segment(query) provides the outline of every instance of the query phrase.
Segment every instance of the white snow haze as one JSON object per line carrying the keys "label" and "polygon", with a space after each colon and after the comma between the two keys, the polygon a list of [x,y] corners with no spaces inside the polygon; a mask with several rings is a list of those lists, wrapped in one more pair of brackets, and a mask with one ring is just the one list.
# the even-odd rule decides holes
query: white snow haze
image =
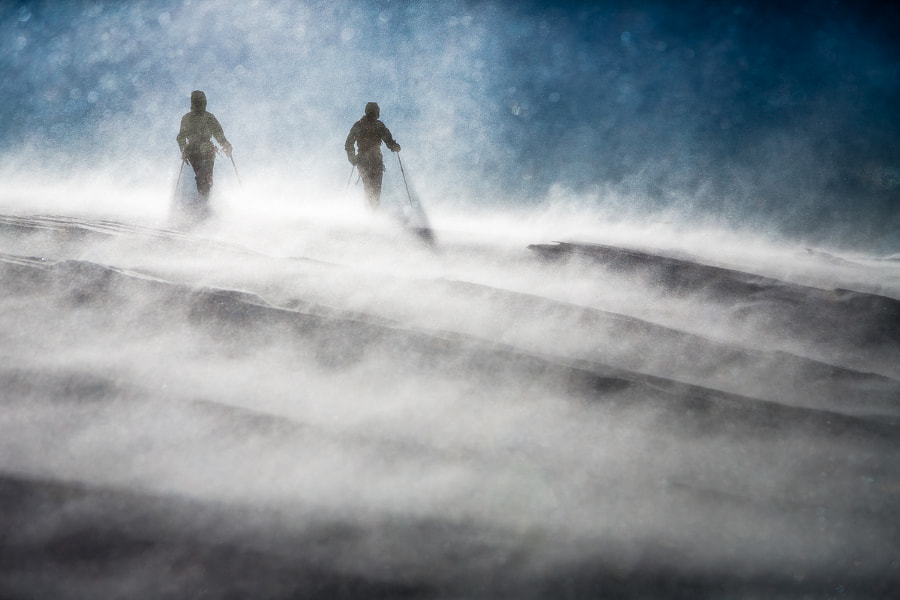
{"label": "white snow haze", "polygon": [[[732,6],[657,3],[165,1],[161,2],[0,2],[0,101],[0,513],[0,597],[166,597],[339,597],[730,597],[886,598],[900,581],[900,260],[897,168],[895,124],[881,113],[880,95],[897,98],[896,47],[878,37],[881,29],[840,2],[845,20],[753,2]],[[183,208],[195,199],[194,173],[181,165],[175,137],[193,91],[203,89],[235,152],[216,161],[208,215],[196,219]],[[403,150],[387,151],[381,208],[371,212],[344,150],[345,137],[371,100]],[[780,48],[817,58],[809,69],[774,58]],[[776,49],[759,47],[753,24],[766,23]],[[851,33],[873,27],[868,45]],[[791,16],[808,25],[786,34]],[[854,93],[870,110],[849,108]]]}

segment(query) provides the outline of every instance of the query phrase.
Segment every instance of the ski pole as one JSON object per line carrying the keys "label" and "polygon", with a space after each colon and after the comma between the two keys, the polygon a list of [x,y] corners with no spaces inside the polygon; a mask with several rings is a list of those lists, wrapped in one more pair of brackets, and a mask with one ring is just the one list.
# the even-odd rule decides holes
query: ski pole
{"label": "ski pole", "polygon": [[421,206],[416,206],[413,202],[403,166],[398,151],[397,156],[400,167],[410,206],[418,215],[421,221],[418,227],[413,228],[423,241],[430,246],[434,248],[434,237],[423,211]]}
{"label": "ski pole", "polygon": [[237,178],[241,189],[243,190],[242,182],[240,177],[232,154],[229,151],[228,155],[231,161]]}
{"label": "ski pole", "polygon": [[349,192],[350,185],[355,168],[356,170],[356,166],[354,163],[351,168],[351,170],[350,174],[348,178],[348,181],[347,188]]}
{"label": "ski pole", "polygon": [[183,167],[186,161],[184,157],[182,157],[181,164],[179,171],[178,176],[176,180],[175,187],[173,191],[173,199],[176,197],[179,183],[180,183],[180,178],[182,174],[183,170]]}
{"label": "ski pole", "polygon": [[397,156],[398,160],[401,170],[401,172],[407,193],[410,206],[413,206],[413,204],[407,181],[405,176],[405,172],[398,151]]}

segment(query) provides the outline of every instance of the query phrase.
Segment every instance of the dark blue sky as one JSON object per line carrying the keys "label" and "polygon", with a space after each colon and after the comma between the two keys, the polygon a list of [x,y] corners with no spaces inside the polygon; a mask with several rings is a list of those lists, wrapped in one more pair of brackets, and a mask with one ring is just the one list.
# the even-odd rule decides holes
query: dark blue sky
{"label": "dark blue sky", "polygon": [[899,10],[860,2],[569,2],[232,2],[186,0],[142,3],[46,2],[0,4],[2,59],[0,151],[18,154],[23,147],[110,162],[130,152],[136,160],[159,161],[173,146],[174,131],[191,89],[203,89],[249,167],[284,163],[319,172],[343,169],[342,138],[366,101],[374,99],[421,176],[437,188],[453,191],[454,201],[477,203],[537,202],[558,187],[609,204],[612,189],[623,212],[672,211],[689,216],[779,227],[790,236],[843,229],[889,241],[898,229],[900,180],[900,53],[892,31]]}

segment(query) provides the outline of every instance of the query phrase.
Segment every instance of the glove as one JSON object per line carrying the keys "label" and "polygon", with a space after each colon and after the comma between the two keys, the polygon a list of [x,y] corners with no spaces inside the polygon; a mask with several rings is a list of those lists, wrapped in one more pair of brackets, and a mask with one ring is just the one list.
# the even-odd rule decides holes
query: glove
{"label": "glove", "polygon": [[225,143],[227,144],[223,144],[222,148],[226,155],[230,157],[232,153],[233,149],[233,146],[229,143]]}
{"label": "glove", "polygon": [[356,166],[358,163],[358,157],[353,153],[348,152],[347,156],[348,160],[351,164],[351,165]]}
{"label": "glove", "polygon": [[401,146],[399,144],[395,144],[394,146],[389,149],[393,152],[398,152],[401,150]]}

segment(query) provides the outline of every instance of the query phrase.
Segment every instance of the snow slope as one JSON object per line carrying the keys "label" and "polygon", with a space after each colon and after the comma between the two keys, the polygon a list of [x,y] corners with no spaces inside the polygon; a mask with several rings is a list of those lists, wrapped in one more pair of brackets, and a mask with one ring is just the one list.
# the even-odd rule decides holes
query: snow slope
{"label": "snow slope", "polygon": [[460,226],[437,231],[433,249],[389,222],[294,219],[265,223],[220,220],[192,228],[89,216],[7,213],[0,217],[0,390],[0,538],[0,596],[63,598],[130,596],[445,598],[748,597],[888,597],[900,582],[900,300],[897,261],[773,248],[768,255],[746,246],[708,248],[706,255],[682,247],[531,239]]}

